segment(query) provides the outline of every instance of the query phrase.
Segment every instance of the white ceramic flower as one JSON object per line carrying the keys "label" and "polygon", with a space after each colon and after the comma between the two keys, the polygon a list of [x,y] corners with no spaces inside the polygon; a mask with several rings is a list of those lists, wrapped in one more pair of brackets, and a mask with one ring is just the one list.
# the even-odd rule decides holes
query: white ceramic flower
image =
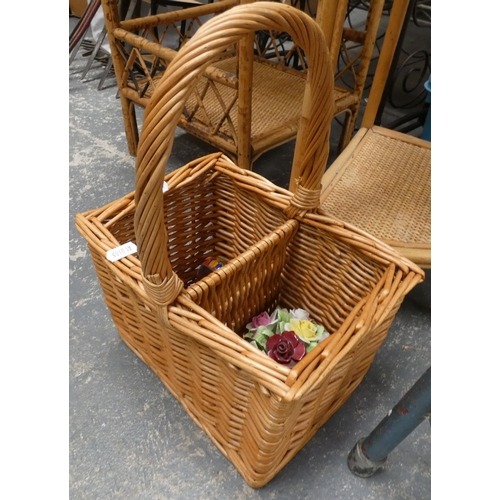
{"label": "white ceramic flower", "polygon": [[299,320],[309,320],[309,313],[306,311],[302,309],[298,308],[299,309],[291,309],[290,312],[291,318],[293,318]]}

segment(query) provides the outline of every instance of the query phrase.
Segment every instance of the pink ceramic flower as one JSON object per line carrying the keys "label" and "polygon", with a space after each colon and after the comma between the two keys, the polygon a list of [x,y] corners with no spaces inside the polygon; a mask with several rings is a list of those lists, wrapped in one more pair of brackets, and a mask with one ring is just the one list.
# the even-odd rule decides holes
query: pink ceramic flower
{"label": "pink ceramic flower", "polygon": [[251,331],[256,329],[262,326],[269,326],[277,322],[276,318],[277,316],[276,310],[270,317],[266,311],[254,317],[253,318],[251,323],[247,324],[246,328]]}
{"label": "pink ceramic flower", "polygon": [[266,349],[270,357],[279,363],[286,364],[291,367],[303,358],[306,353],[306,346],[298,337],[294,332],[288,331],[274,335],[269,338],[266,344]]}

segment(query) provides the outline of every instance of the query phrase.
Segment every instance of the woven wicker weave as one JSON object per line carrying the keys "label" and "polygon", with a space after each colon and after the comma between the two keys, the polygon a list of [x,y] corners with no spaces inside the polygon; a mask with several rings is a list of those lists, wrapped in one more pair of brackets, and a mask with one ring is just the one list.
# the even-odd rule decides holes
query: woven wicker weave
{"label": "woven wicker weave", "polygon": [[[268,138],[281,129],[282,140],[285,141],[296,136],[298,130],[300,115],[304,94],[306,74],[295,71],[284,71],[275,66],[260,63],[253,66],[252,87],[252,110],[250,114],[252,154],[254,159],[268,149]],[[183,129],[205,140],[208,133],[213,136],[210,140],[234,156],[237,154],[238,130],[238,108],[237,103],[238,91],[226,85],[210,82],[207,78],[201,77],[195,92],[189,96],[186,105],[186,114],[190,117],[181,116],[180,123]],[[213,66],[230,74],[237,74],[237,57],[230,57],[214,63]],[[344,89],[334,88],[334,99],[338,102],[350,102],[348,92]],[[149,86],[143,96],[150,98],[162,75],[154,78],[155,86]],[[230,111],[227,119],[221,104],[221,100]],[[204,92],[203,109],[199,104],[198,96]]]}
{"label": "woven wicker weave", "polygon": [[[254,145],[259,138],[264,138],[277,129],[288,123],[293,134],[297,132],[306,79],[304,73],[278,70],[275,66],[263,64],[254,64],[252,82],[251,141]],[[217,96],[213,95],[206,102],[206,108],[212,122],[217,123],[223,119],[222,109],[218,102]],[[234,126],[232,131],[227,121],[223,122],[220,132],[228,136],[235,135],[237,140],[238,106],[232,106],[230,114],[231,122]],[[237,101],[237,90],[219,84],[218,89],[226,104]],[[216,62],[214,66],[233,74],[237,73],[237,57]],[[191,95],[187,102],[186,109],[190,112],[196,103],[195,95]],[[196,133],[195,124],[185,123],[183,127],[192,133]],[[194,117],[203,124],[207,121],[199,111]],[[229,145],[234,155],[236,152],[236,145]],[[198,87],[203,87],[206,81],[201,81]],[[254,146],[254,155],[257,156],[257,152]],[[285,87],[288,92],[282,92]]]}
{"label": "woven wicker weave", "polygon": [[[146,111],[137,158],[135,192],[98,209],[75,216],[79,232],[86,238],[110,313],[124,342],[151,368],[252,487],[262,487],[281,470],[352,393],[365,375],[406,294],[424,278],[422,270],[380,241],[316,210],[319,204],[320,181],[327,159],[329,128],[333,111],[331,66],[322,33],[312,19],[296,9],[274,2],[260,2],[230,10],[208,22],[174,59],[157,88]],[[292,170],[300,181],[292,194],[250,171],[241,169],[220,153],[198,159],[164,177],[164,166],[170,154],[177,120],[204,67],[226,46],[253,30],[286,28],[304,49],[311,63]],[[261,310],[270,311],[277,306],[306,309],[332,334],[291,369],[274,361],[241,338],[246,323]],[[208,255],[229,259],[228,264],[197,282],[197,270]],[[110,263],[105,252],[129,241],[137,242],[138,253]],[[162,193],[164,179],[170,189]]]}
{"label": "woven wicker weave", "polygon": [[378,127],[374,127],[368,131],[363,130],[358,134],[364,138],[359,143],[353,142],[358,146],[336,161],[331,173],[333,181],[325,187],[322,206],[325,211],[357,226],[385,241],[406,256],[422,266],[428,266],[430,262],[431,232],[431,150],[429,142],[421,140]]}

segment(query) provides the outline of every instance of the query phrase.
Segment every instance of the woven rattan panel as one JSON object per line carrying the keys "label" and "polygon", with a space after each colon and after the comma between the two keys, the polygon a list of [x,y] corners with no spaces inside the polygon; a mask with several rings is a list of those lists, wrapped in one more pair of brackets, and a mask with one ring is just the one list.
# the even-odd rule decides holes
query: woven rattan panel
{"label": "woven rattan panel", "polygon": [[[298,121],[302,107],[305,84],[305,79],[300,76],[274,68],[266,64],[254,63],[253,72],[252,99],[252,138],[261,137],[281,127],[287,123]],[[213,89],[209,88],[203,103],[212,125],[217,123],[223,118],[223,111],[219,101],[221,97],[227,107],[234,100],[236,91],[221,84],[214,84],[220,96],[216,95]],[[236,58],[229,58],[213,64],[217,67],[232,74],[236,74]],[[230,118],[235,129],[237,128],[237,103],[235,103],[230,112]],[[219,130],[224,134],[232,136],[229,123],[226,119]],[[195,95],[190,95],[186,107],[189,112],[193,111],[193,106],[197,103]],[[202,111],[198,110],[195,115],[196,119],[206,123],[206,117]],[[202,78],[197,87],[200,93],[203,89],[207,80]]]}
{"label": "woven rattan panel", "polygon": [[[253,67],[252,106],[252,140],[260,139],[281,128],[290,126],[297,127],[302,108],[305,88],[305,79],[291,72],[283,71],[268,64],[255,63]],[[191,119],[205,124],[210,130],[210,134],[220,134],[236,140],[236,135],[238,114],[236,96],[238,91],[221,83],[212,82],[207,88],[207,79],[202,77],[196,88],[197,96],[195,92],[187,99],[186,109]],[[237,75],[237,57],[231,57],[215,62],[214,66],[233,75]],[[162,73],[153,77],[151,82],[145,79],[138,82],[141,91],[147,82],[148,86],[143,97],[150,98],[162,77]],[[334,93],[336,101],[348,94],[344,89],[335,89]],[[136,89],[134,82],[129,82],[129,88]],[[230,107],[229,118],[223,116]],[[196,106],[196,111],[193,118],[191,115]],[[202,99],[203,107],[199,103],[198,98]]]}
{"label": "woven rattan panel", "polygon": [[430,224],[431,194],[430,149],[407,143],[385,136],[373,133],[357,152],[344,173],[323,203],[322,208],[339,219],[349,222],[381,239],[408,244],[430,244],[431,230]]}

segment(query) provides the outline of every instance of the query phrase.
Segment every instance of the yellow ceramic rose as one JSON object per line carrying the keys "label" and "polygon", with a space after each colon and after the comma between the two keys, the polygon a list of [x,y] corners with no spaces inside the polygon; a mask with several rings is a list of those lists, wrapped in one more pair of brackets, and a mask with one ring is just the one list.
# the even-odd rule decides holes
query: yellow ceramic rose
{"label": "yellow ceramic rose", "polygon": [[311,321],[305,320],[291,319],[289,323],[292,330],[301,338],[307,342],[311,342],[312,341],[317,340],[317,328]]}

